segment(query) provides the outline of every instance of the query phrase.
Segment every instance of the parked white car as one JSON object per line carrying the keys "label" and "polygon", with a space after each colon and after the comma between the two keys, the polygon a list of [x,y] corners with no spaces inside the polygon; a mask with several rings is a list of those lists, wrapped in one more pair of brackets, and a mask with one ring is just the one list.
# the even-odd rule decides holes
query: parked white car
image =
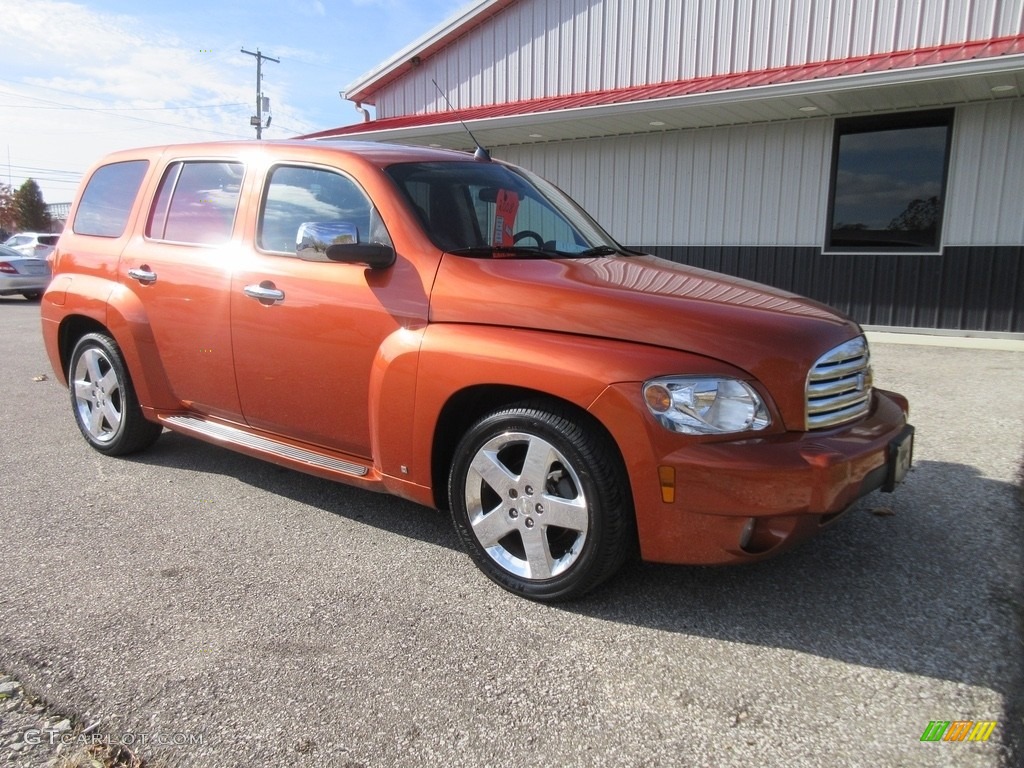
{"label": "parked white car", "polygon": [[44,259],[53,252],[60,234],[24,232],[13,235],[3,243],[6,247],[11,248],[27,256]]}

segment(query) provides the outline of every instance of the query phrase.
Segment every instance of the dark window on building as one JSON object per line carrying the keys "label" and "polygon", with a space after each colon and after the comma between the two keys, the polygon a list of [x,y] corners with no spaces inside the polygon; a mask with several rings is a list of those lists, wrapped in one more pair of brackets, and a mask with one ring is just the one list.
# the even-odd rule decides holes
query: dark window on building
{"label": "dark window on building", "polygon": [[124,231],[139,188],[148,168],[148,160],[136,160],[105,165],[96,170],[90,179],[81,197],[72,227],[74,232],[78,234],[113,238],[120,237]]}
{"label": "dark window on building", "polygon": [[173,163],[166,171],[151,212],[146,232],[147,236],[157,239],[183,243],[215,245],[225,243],[230,239],[239,198],[244,167],[241,163],[197,161]]}
{"label": "dark window on building", "polygon": [[328,244],[349,242],[390,244],[390,238],[376,210],[360,187],[348,177],[336,172],[315,168],[291,166],[277,166],[269,175],[258,227],[257,244],[263,250],[294,255],[300,252],[309,257],[311,248],[325,250]]}
{"label": "dark window on building", "polygon": [[944,110],[837,121],[836,127],[826,248],[833,251],[882,250],[939,250],[953,111]]}

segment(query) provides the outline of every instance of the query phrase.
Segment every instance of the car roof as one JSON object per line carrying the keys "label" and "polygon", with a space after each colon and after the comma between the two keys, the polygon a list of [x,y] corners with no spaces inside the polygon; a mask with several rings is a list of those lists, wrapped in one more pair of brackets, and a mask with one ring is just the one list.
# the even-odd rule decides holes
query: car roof
{"label": "car roof", "polygon": [[252,152],[281,150],[288,154],[309,154],[310,157],[327,153],[357,157],[375,165],[384,166],[402,162],[474,161],[472,153],[457,150],[362,141],[325,141],[305,139],[211,142],[150,146],[116,152],[103,159],[104,164],[121,160],[158,157],[166,155],[195,156],[225,156]]}

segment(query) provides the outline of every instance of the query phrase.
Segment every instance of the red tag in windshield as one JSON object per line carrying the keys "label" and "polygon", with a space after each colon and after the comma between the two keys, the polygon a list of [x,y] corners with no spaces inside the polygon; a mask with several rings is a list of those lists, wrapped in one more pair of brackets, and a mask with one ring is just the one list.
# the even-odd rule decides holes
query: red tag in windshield
{"label": "red tag in windshield", "polygon": [[515,221],[519,206],[519,199],[517,193],[503,189],[498,191],[493,242],[493,246],[511,246],[513,242],[513,236]]}

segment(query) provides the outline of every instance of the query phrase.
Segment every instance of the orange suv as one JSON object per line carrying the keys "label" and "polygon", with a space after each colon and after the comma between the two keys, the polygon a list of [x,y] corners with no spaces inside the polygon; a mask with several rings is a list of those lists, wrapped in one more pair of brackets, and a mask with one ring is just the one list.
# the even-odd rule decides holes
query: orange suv
{"label": "orange suv", "polygon": [[858,325],[825,306],[775,289],[662,260],[620,246],[558,188],[521,168],[458,152],[367,143],[320,143],[299,141],[168,146],[115,153],[89,171],[54,255],[54,277],[41,304],[45,343],[54,370],[69,386],[72,411],[84,438],[99,452],[118,456],[146,448],[167,428],[308,473],[449,510],[466,549],[485,574],[506,589],[536,600],[568,599],[607,579],[634,550],[651,562],[706,564],[757,560],[808,537],[872,489],[892,490],[910,466],[913,440],[905,398],[873,387],[868,346]]}

